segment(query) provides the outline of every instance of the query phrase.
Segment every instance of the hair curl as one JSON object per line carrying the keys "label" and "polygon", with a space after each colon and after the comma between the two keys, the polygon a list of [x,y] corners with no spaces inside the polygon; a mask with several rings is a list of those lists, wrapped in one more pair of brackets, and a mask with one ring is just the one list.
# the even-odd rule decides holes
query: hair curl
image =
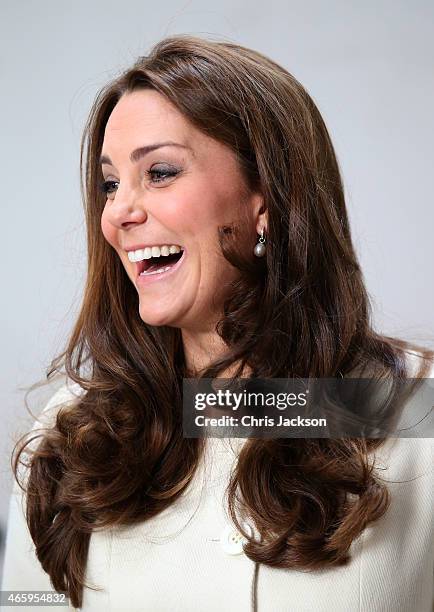
{"label": "hair curl", "polygon": [[[89,115],[81,145],[81,186],[87,224],[88,270],[81,309],[64,352],[52,360],[45,379],[62,370],[84,390],[79,400],[58,410],[53,428],[46,429],[32,455],[27,486],[27,520],[38,558],[56,590],[68,592],[73,606],[81,607],[90,534],[94,530],[146,521],[174,502],[191,482],[204,449],[204,440],[182,438],[182,377],[188,375],[179,328],[153,327],[140,320],[137,293],[119,259],[101,234],[100,220],[105,201],[97,185],[103,179],[99,161],[106,122],[121,95],[140,89],[155,89],[173,103],[195,127],[234,151],[249,188],[261,189],[268,212],[267,256],[259,260],[237,248],[240,226],[221,227],[217,236],[225,258],[241,272],[233,286],[216,329],[227,345],[227,351],[200,374],[212,378],[237,363],[236,377],[249,365],[253,377],[344,377],[356,368],[375,363],[379,377],[407,377],[405,350],[410,343],[376,333],[371,326],[371,308],[351,238],[340,172],[328,131],[312,98],[292,75],[266,56],[236,44],[181,35],[165,38],[99,92]],[[374,472],[368,456],[384,439],[249,439],[241,450],[227,490],[230,515],[242,532],[237,510],[253,519],[262,541],[250,541],[244,549],[250,559],[273,567],[314,569],[347,563],[350,544],[367,526],[384,514],[390,502],[388,490]],[[425,374],[434,352],[418,347],[424,358],[419,377]],[[28,447],[28,441],[13,452],[15,478],[21,453]]]}

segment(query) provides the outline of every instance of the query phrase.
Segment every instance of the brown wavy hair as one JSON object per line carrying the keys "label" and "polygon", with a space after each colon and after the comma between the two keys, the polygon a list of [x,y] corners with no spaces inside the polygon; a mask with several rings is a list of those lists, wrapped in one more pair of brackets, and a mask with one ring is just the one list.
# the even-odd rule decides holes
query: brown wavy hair
{"label": "brown wavy hair", "polygon": [[[233,43],[180,35],[165,38],[98,92],[86,124],[81,145],[81,186],[87,226],[88,272],[80,311],[66,348],[47,368],[46,381],[61,371],[83,388],[80,398],[58,410],[53,427],[44,430],[35,449],[29,449],[29,440],[13,451],[13,466],[16,479],[22,451],[30,452],[26,516],[39,561],[58,591],[68,592],[73,606],[81,607],[90,534],[95,530],[146,521],[174,502],[190,484],[204,449],[204,439],[182,438],[182,380],[188,373],[179,328],[148,326],[139,316],[138,295],[121,262],[101,233],[100,219],[106,201],[98,186],[103,179],[99,159],[107,120],[122,94],[149,88],[165,95],[194,126],[234,151],[249,188],[261,189],[268,212],[267,253],[261,260],[238,249],[239,225],[220,227],[217,235],[224,257],[239,270],[216,329],[227,345],[227,352],[196,375],[213,378],[235,364],[237,377],[248,366],[254,377],[344,377],[357,368],[374,363],[380,378],[408,377],[405,348],[416,348],[423,356],[418,378],[425,375],[434,356],[433,351],[375,332],[371,324],[371,306],[351,238],[340,171],[326,126],[312,98],[293,76],[265,55]],[[241,518],[251,517],[262,538],[248,541],[244,553],[255,562],[282,568],[315,569],[348,563],[350,545],[368,525],[383,515],[390,504],[389,493],[369,462],[369,453],[383,443],[384,439],[249,439],[242,448],[227,487],[229,514],[242,532]]]}

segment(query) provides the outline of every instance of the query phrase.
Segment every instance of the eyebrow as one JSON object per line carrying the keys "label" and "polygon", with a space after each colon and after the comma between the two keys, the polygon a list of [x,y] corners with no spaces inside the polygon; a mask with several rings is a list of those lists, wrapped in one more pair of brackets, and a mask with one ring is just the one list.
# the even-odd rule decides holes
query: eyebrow
{"label": "eyebrow", "polygon": [[[188,149],[192,151],[191,147],[178,143],[171,141],[166,141],[164,142],[156,143],[144,146],[137,148],[131,152],[130,156],[130,160],[133,164],[137,162],[150,152],[162,147],[173,146]],[[99,162],[101,164],[108,164],[113,165],[111,159],[106,155],[101,155]]]}

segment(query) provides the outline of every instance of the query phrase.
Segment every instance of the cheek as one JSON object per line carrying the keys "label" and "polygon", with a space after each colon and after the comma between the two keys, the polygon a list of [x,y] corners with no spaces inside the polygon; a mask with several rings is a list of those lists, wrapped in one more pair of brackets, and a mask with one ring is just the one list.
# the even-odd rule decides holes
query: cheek
{"label": "cheek", "polygon": [[208,176],[206,181],[200,177],[182,185],[178,192],[174,192],[169,196],[160,213],[160,220],[169,226],[177,229],[181,235],[185,232],[190,233],[196,236],[209,233],[211,229],[216,230],[217,225],[231,217],[235,198],[232,193],[228,192],[219,185],[212,182]]}
{"label": "cheek", "polygon": [[116,228],[108,221],[107,217],[103,211],[101,218],[100,224],[102,232],[106,241],[114,247],[116,247],[117,236],[116,235]]}

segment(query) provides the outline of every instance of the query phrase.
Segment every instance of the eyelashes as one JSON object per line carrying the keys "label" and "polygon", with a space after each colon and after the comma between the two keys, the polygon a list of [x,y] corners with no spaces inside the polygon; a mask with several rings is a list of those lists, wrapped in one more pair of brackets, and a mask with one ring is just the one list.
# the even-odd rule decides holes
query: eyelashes
{"label": "eyelashes", "polygon": [[[170,170],[152,169],[144,173],[151,178],[151,183],[160,183],[174,176],[180,172],[177,170]],[[99,186],[99,191],[103,193],[107,196],[114,193],[113,189],[114,190],[118,184],[118,181],[109,180],[107,181],[103,181]]]}
{"label": "eyelashes", "polygon": [[105,181],[99,184],[99,191],[107,195],[112,193],[111,188],[112,190],[112,186],[117,184],[117,182],[115,181]]}

